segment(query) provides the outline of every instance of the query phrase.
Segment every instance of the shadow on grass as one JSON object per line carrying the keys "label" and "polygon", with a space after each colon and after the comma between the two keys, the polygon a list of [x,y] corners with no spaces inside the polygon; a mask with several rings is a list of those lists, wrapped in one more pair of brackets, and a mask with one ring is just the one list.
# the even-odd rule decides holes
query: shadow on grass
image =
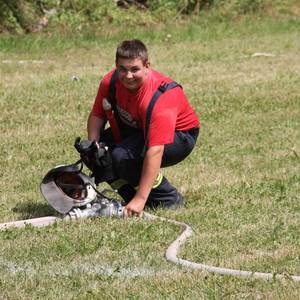
{"label": "shadow on grass", "polygon": [[13,212],[17,213],[21,215],[20,219],[26,219],[42,217],[49,216],[53,216],[57,214],[55,210],[50,207],[47,203],[34,203],[29,201],[27,202],[18,203],[13,209],[12,208]]}

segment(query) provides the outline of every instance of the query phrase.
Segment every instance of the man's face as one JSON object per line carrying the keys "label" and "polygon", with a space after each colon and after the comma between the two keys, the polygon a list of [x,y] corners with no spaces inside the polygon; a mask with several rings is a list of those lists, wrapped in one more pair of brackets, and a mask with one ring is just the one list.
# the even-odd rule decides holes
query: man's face
{"label": "man's face", "polygon": [[123,84],[126,88],[132,91],[135,91],[139,89],[147,77],[150,67],[150,63],[146,61],[145,65],[140,58],[130,59],[119,58],[117,62],[116,61],[116,66],[118,74],[118,77]]}

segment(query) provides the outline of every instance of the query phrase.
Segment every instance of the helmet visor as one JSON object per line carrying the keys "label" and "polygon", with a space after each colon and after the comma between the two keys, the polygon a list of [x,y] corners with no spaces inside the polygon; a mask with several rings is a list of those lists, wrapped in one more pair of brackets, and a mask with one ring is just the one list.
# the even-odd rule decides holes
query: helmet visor
{"label": "helmet visor", "polygon": [[79,202],[83,200],[87,197],[87,191],[86,186],[81,178],[78,174],[74,173],[67,173],[67,172],[59,175],[55,180],[56,185],[67,195],[74,200]]}

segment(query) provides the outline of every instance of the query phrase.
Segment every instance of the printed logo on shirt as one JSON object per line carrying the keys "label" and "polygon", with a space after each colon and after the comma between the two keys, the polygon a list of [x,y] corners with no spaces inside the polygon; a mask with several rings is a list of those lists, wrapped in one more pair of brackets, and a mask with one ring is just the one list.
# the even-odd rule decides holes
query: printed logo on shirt
{"label": "printed logo on shirt", "polygon": [[135,128],[139,128],[138,123],[136,120],[134,120],[131,114],[120,107],[118,105],[117,108],[119,115],[120,119],[127,125]]}

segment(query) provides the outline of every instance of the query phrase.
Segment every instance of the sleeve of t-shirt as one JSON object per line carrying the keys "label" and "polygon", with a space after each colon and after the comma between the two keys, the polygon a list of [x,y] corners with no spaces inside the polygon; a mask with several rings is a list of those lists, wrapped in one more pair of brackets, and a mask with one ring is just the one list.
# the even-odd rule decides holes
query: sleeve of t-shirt
{"label": "sleeve of t-shirt", "polygon": [[175,88],[165,92],[165,93],[160,96],[155,105],[153,109],[150,123],[148,133],[148,147],[159,145],[163,145],[173,143],[174,139],[174,135],[176,124],[178,109],[178,98],[179,94],[177,90],[181,88]]}
{"label": "sleeve of t-shirt", "polygon": [[104,111],[102,103],[103,102],[103,98],[107,98],[109,95],[109,85],[111,76],[110,75],[106,75],[101,81],[99,85],[98,91],[92,108],[92,115],[98,117],[102,119],[106,119],[105,111]]}

